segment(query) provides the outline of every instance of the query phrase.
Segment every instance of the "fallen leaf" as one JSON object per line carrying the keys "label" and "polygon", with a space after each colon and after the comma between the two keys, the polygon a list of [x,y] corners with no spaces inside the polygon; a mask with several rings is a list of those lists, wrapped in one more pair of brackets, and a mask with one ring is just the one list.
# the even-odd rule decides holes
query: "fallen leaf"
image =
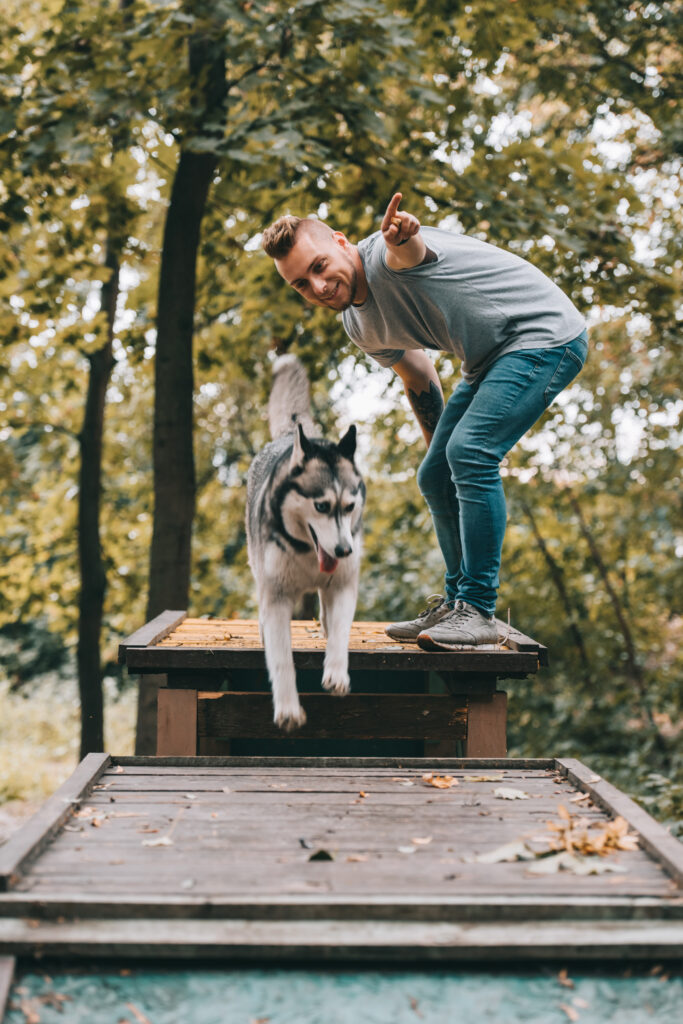
{"label": "fallen leaf", "polygon": [[362,798],[364,798],[368,796],[368,793],[365,791],[361,790],[360,792],[359,790],[359,796]]}
{"label": "fallen leaf", "polygon": [[180,887],[185,890],[193,888],[195,885],[195,879],[191,878],[187,878],[180,883]]}
{"label": "fallen leaf", "polygon": [[299,838],[299,842],[302,848],[307,849],[313,849],[313,845],[307,840],[304,838]]}
{"label": "fallen leaf", "polygon": [[415,853],[417,848],[414,846],[400,846],[396,848],[400,853],[405,854],[411,854]]}
{"label": "fallen leaf", "polygon": [[468,775],[464,776],[464,781],[469,782],[498,782],[502,781],[503,776],[502,774],[496,775],[484,775]]}
{"label": "fallen leaf", "polygon": [[132,1013],[138,1023],[139,1024],[151,1024],[150,1020],[140,1011],[131,1003],[126,1003],[125,1005],[128,1010]]}
{"label": "fallen leaf", "polygon": [[437,788],[443,789],[450,788],[459,784],[456,779],[449,775],[440,776],[433,773],[427,773],[422,775],[422,780],[427,784]]}
{"label": "fallen leaf", "polygon": [[117,774],[121,774],[124,773],[124,768],[121,766],[117,766],[115,770],[116,775]]}
{"label": "fallen leaf", "polygon": [[595,784],[602,781],[602,777],[598,775],[592,775],[588,780],[589,785],[590,784]]}
{"label": "fallen leaf", "polygon": [[542,858],[528,868],[527,873],[535,875],[542,874],[553,874],[565,869],[576,875],[581,876],[611,872],[626,871],[623,867],[611,863],[597,855],[583,857],[566,851],[562,851]]}
{"label": "fallen leaf", "polygon": [[418,845],[426,845],[432,842],[432,836],[428,836],[426,837],[415,837],[411,839],[411,843]]}
{"label": "fallen leaf", "polygon": [[369,856],[361,854],[351,854],[345,859],[349,862],[365,862],[369,860]]}
{"label": "fallen leaf", "polygon": [[410,779],[399,777],[393,777],[391,781],[396,782],[404,786],[413,786],[414,782]]}
{"label": "fallen leaf", "polygon": [[168,846],[173,845],[173,840],[167,835],[154,839],[148,839],[142,841],[142,845],[148,847]]}
{"label": "fallen leaf", "polygon": [[231,790],[229,786],[226,786],[222,787],[222,792],[226,793],[230,793],[231,791]]}
{"label": "fallen leaf", "polygon": [[575,803],[581,803],[585,802],[590,801],[591,798],[589,793],[581,793],[571,798],[570,802]]}
{"label": "fallen leaf", "polygon": [[495,863],[534,860],[538,856],[535,852],[529,848],[523,840],[518,840],[501,846],[491,851],[475,856],[463,858],[466,862],[491,864]]}
{"label": "fallen leaf", "polygon": [[565,987],[570,988],[574,988],[574,984],[573,980],[568,977],[568,972],[566,968],[559,971],[557,979],[560,984]]}
{"label": "fallen leaf", "polygon": [[579,997],[572,998],[572,1005],[573,1005],[581,1009],[585,1009],[589,1008],[589,1002],[584,999]]}
{"label": "fallen leaf", "polygon": [[500,799],[512,800],[523,799],[530,799],[529,794],[521,790],[507,787],[499,787],[494,790],[494,796]]}
{"label": "fallen leaf", "polygon": [[578,1012],[572,1007],[562,1003],[558,1006],[567,1016],[570,1021],[575,1022],[579,1020],[580,1016]]}
{"label": "fallen leaf", "polygon": [[410,1004],[411,1008],[416,1015],[422,1018],[424,1016],[419,1009],[419,1004],[418,1000],[413,997],[409,997]]}
{"label": "fallen leaf", "polygon": [[190,800],[194,800],[197,798],[195,794],[190,793],[186,793],[182,796],[186,799]]}

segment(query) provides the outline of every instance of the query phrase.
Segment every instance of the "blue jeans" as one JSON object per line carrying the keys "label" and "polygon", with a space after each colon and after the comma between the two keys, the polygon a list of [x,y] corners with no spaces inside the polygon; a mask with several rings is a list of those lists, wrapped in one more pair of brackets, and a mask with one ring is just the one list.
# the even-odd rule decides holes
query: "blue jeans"
{"label": "blue jeans", "polygon": [[511,448],[540,417],[559,393],[577,376],[585,361],[589,343],[584,332],[569,344],[555,348],[517,351],[502,356],[474,383],[461,382],[447,403],[437,425],[427,454],[418,471],[417,482],[431,513],[437,538],[446,564],[445,591],[450,603],[460,598],[473,605],[488,617],[494,614],[498,586],[502,547],[506,524],[506,502],[499,470],[500,462]]}

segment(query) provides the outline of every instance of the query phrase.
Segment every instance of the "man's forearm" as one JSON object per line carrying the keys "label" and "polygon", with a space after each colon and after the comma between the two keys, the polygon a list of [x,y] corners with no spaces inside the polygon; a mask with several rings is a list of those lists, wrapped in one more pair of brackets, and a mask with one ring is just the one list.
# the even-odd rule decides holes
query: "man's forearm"
{"label": "man's forearm", "polygon": [[444,407],[444,401],[440,389],[434,381],[429,381],[429,386],[419,391],[415,390],[406,383],[405,388],[406,394],[427,444],[429,445],[439,419]]}

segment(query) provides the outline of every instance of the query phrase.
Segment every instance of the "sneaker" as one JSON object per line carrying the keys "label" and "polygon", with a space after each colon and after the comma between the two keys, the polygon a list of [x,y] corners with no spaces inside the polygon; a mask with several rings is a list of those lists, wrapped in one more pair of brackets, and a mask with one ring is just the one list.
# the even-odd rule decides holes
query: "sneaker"
{"label": "sneaker", "polygon": [[498,631],[494,618],[487,618],[478,609],[459,599],[452,610],[433,625],[426,628],[418,635],[417,642],[422,649],[429,650],[449,649],[456,645],[464,645],[473,646],[498,643]]}
{"label": "sneaker", "polygon": [[409,642],[416,642],[419,634],[439,622],[452,611],[452,607],[442,595],[434,594],[429,597],[426,608],[414,619],[390,624],[385,627],[385,631],[392,639]]}

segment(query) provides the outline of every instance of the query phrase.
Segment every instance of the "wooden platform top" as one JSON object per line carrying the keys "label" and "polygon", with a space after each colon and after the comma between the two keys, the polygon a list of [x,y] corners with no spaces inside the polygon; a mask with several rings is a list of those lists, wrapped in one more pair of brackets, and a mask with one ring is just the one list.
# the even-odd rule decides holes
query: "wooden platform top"
{"label": "wooden platform top", "polygon": [[[160,671],[171,669],[263,668],[265,663],[257,621],[241,619],[192,618],[182,611],[165,611],[122,642],[119,649],[119,661],[135,671]],[[548,663],[546,647],[499,621],[500,635],[505,638],[503,642],[475,647],[462,646],[446,652],[424,652],[414,644],[398,643],[386,635],[384,622],[355,622],[352,627],[349,645],[349,667],[353,669],[374,668],[380,670],[440,670],[458,672],[485,672],[503,675],[532,673]],[[291,624],[292,647],[296,666],[300,668],[321,668],[327,643],[316,620],[294,620]]]}
{"label": "wooden platform top", "polygon": [[[0,955],[69,953],[84,956],[299,956],[451,959],[681,956],[683,947],[683,847],[641,809],[579,762],[502,760],[198,758],[117,758],[90,754],[73,777],[0,852]],[[608,834],[621,837],[623,849],[570,860],[566,837],[599,846]]]}

